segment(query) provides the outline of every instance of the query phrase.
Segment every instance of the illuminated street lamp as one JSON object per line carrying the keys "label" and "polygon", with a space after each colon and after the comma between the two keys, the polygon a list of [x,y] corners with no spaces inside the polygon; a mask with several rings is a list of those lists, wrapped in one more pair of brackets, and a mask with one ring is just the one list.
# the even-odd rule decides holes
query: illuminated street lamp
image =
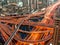
{"label": "illuminated street lamp", "polygon": [[17,5],[20,7],[22,7],[23,6],[23,2],[19,2]]}
{"label": "illuminated street lamp", "polygon": [[32,45],[34,44],[30,44],[28,45]]}
{"label": "illuminated street lamp", "polygon": [[53,45],[51,42],[50,45]]}

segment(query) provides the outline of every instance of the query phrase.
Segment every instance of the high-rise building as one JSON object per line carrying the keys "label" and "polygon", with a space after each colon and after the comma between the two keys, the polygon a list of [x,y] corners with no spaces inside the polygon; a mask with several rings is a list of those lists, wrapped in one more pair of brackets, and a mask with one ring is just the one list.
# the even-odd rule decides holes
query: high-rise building
{"label": "high-rise building", "polygon": [[54,17],[55,21],[54,26],[55,30],[54,31],[54,45],[59,45],[60,41],[60,6],[58,6],[57,10],[56,8],[56,13]]}

